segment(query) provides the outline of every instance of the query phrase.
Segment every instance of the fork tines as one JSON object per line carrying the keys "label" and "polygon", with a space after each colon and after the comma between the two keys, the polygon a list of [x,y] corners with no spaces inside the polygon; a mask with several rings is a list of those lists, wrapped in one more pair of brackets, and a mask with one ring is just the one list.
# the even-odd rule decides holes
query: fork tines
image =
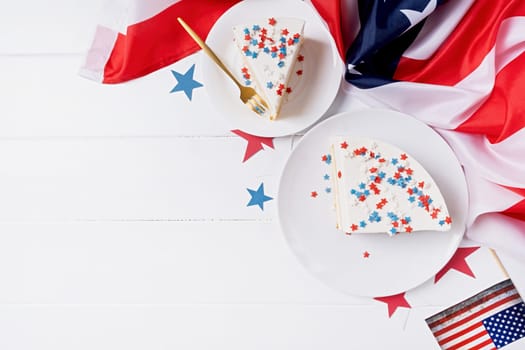
{"label": "fork tines", "polygon": [[253,96],[247,100],[247,102],[253,111],[262,116],[263,115],[265,114],[267,109],[266,108],[264,104],[264,101],[257,95]]}

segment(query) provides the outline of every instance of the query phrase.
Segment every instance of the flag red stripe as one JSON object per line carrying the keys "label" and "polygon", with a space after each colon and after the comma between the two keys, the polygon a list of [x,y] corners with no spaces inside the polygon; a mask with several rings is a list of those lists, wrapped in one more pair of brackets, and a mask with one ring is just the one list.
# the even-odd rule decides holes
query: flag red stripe
{"label": "flag red stripe", "polygon": [[197,8],[193,0],[181,0],[154,16],[144,21],[128,26],[126,34],[119,34],[111,54],[104,69],[104,83],[117,83],[137,78],[143,76],[168,65],[192,53],[196,52],[199,48],[184,30],[177,21],[177,17],[182,17],[202,38],[206,38],[212,26],[219,17],[239,0],[200,0]]}
{"label": "flag red stripe", "polygon": [[[486,346],[493,343],[491,338],[488,339],[480,343],[470,347],[469,350],[477,350],[481,349]],[[494,347],[490,350],[494,349],[495,350],[497,348],[495,347]]]}
{"label": "flag red stripe", "polygon": [[505,186],[501,185],[501,186],[518,194],[522,196],[523,197],[525,197],[525,189],[523,188],[518,188],[507,186]]}
{"label": "flag red stripe", "polygon": [[482,330],[482,331],[458,343],[457,343],[450,347],[447,347],[447,350],[454,350],[463,349],[463,346],[468,344],[473,341],[478,339],[485,335],[487,335],[487,333],[485,329]]}
{"label": "flag red stripe", "polygon": [[517,203],[511,207],[501,213],[510,217],[524,221],[525,221],[525,200],[521,200],[521,201]]}
{"label": "flag red stripe", "polygon": [[[508,302],[519,298],[518,293],[500,300],[495,303],[484,308],[462,319],[443,328],[435,332],[433,332],[436,337],[441,335],[460,325],[472,320],[479,316],[500,306]],[[470,304],[467,309],[471,308]]]}
{"label": "flag red stripe", "polygon": [[489,7],[485,1],[475,1],[465,15],[456,28],[430,59],[421,60],[402,57],[398,65],[394,78],[400,80],[453,86],[470,74],[483,60],[494,45],[500,25],[503,20],[512,16],[525,16],[525,2],[521,0],[496,0],[491,2]]}
{"label": "flag red stripe", "polygon": [[494,87],[489,97],[471,117],[455,129],[458,131],[472,133],[483,134],[487,136],[488,140],[492,143],[500,142],[517,131],[525,127],[525,106],[523,96],[523,91],[525,91],[525,74],[522,74],[525,63],[525,54],[521,54],[501,70],[497,75]]}
{"label": "flag red stripe", "polygon": [[340,56],[344,59],[345,55],[344,51],[345,49],[342,32],[341,18],[341,0],[311,0],[311,1],[315,8],[321,16],[325,20],[334,39],[337,45]]}
{"label": "flag red stripe", "polygon": [[437,342],[441,345],[442,345],[447,343],[464,335],[468,333],[481,326],[482,326],[482,322],[477,322],[472,325],[463,329],[460,331],[455,333],[448,337],[442,339]]}
{"label": "flag red stripe", "polygon": [[486,302],[491,299],[496,297],[500,295],[515,289],[514,285],[511,284],[486,296],[485,298],[482,298],[473,303],[469,304],[464,308],[457,311],[428,325],[432,329],[439,325],[444,323],[458,316],[467,310],[475,307]]}

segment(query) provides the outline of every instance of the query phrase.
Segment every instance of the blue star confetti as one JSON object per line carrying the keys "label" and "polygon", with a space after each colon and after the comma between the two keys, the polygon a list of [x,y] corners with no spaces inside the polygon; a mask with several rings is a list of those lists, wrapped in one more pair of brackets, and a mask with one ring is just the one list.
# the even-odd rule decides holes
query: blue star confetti
{"label": "blue star confetti", "polygon": [[193,89],[198,88],[204,85],[193,79],[195,65],[194,63],[186,73],[182,74],[173,70],[171,72],[177,81],[177,85],[169,92],[172,93],[179,91],[183,91],[191,102]]}
{"label": "blue star confetti", "polygon": [[262,211],[263,209],[264,211],[264,202],[274,199],[264,194],[264,183],[261,183],[258,189],[256,190],[251,189],[247,188],[247,190],[249,193],[251,197],[250,202],[246,205],[249,206],[258,205]]}

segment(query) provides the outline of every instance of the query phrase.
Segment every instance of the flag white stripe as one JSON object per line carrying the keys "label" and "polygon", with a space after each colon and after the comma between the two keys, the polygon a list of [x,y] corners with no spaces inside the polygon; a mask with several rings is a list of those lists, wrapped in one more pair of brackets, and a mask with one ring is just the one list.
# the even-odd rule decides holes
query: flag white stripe
{"label": "flag white stripe", "polygon": [[525,129],[521,129],[511,135],[504,140],[496,144],[491,144],[485,136],[477,134],[469,134],[446,130],[436,129],[440,135],[444,138],[454,151],[461,164],[466,168],[472,171],[475,169],[476,176],[482,177],[497,184],[519,188],[525,188],[525,162],[523,162],[523,151],[525,151]]}
{"label": "flag white stripe", "polygon": [[518,259],[523,259],[523,247],[525,247],[525,221],[515,219],[499,213],[488,213],[477,217],[473,224],[466,230],[466,236],[470,239],[479,243],[493,248],[497,250],[501,249]]}
{"label": "flag white stripe", "polygon": [[469,167],[464,167],[465,176],[469,179],[468,183],[469,201],[470,201],[467,227],[471,226],[477,217],[484,214],[492,212],[502,212],[521,200],[522,200],[522,196],[510,190],[503,189],[501,186],[493,182],[487,180],[476,173]]}

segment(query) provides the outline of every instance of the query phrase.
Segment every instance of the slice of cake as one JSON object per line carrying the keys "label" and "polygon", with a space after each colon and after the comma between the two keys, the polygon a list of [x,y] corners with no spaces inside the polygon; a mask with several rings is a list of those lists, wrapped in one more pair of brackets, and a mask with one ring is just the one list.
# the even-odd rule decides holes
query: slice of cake
{"label": "slice of cake", "polygon": [[233,28],[235,43],[241,54],[255,84],[255,89],[269,103],[269,118],[273,120],[278,116],[285,97],[291,90],[288,83],[303,42],[303,36],[304,20],[293,18],[270,18],[247,24],[238,25]]}
{"label": "slice of cake", "polygon": [[341,137],[332,137],[330,149],[334,198],[337,215],[337,228],[347,233],[361,233],[384,232],[393,235],[403,232],[409,232],[421,230],[446,231],[450,229],[452,221],[443,197],[437,185],[422,165],[407,153],[390,144],[377,140],[358,137]]}

